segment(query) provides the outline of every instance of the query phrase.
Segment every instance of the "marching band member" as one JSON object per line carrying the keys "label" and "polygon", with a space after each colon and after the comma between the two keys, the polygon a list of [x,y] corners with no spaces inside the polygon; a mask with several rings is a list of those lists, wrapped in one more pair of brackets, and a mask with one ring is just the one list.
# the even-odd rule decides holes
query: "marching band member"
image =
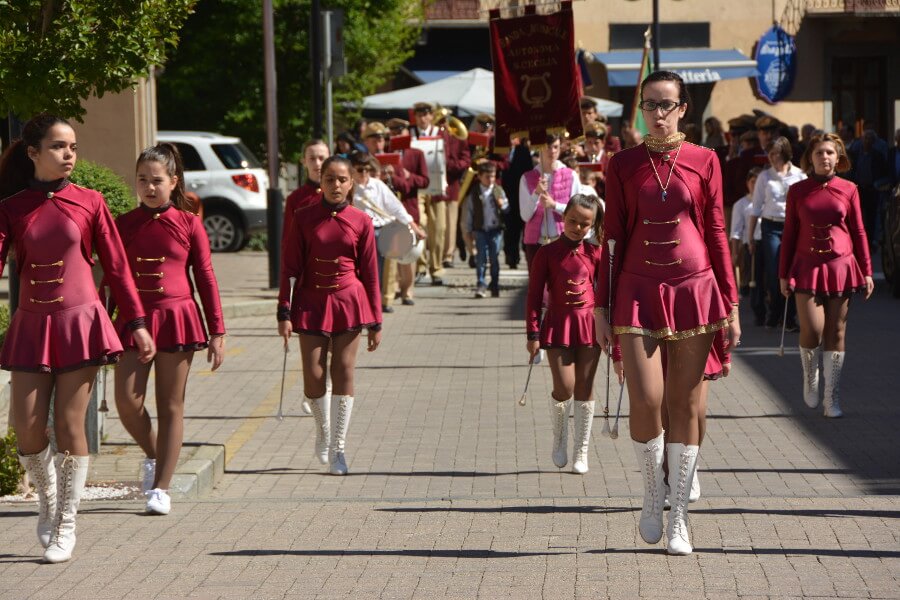
{"label": "marching band member", "polygon": [[786,297],[794,293],[800,322],[800,348],[805,403],[812,409],[819,405],[819,356],[823,353],[824,383],[824,416],[834,418],[843,416],[839,401],[839,383],[845,355],[845,336],[851,294],[864,291],[866,299],[871,296],[874,286],[869,246],[861,212],[859,195],[855,184],[834,175],[850,170],[850,164],[843,142],[838,135],[827,133],[812,138],[801,162],[803,169],[811,174],[810,178],[795,184],[789,188],[779,271],[781,293]]}
{"label": "marching band member", "polygon": [[[182,448],[185,390],[194,352],[207,348],[207,359],[213,372],[223,363],[225,330],[217,283],[211,261],[208,237],[201,220],[188,210],[181,158],[175,146],[163,143],[143,151],[137,160],[137,188],[141,205],[120,217],[116,221],[146,313],[146,323],[159,349],[152,363],[155,373],[158,436],[154,431],[144,404],[151,363],[141,363],[131,331],[121,316],[115,323],[125,351],[115,371],[115,400],[122,424],[147,455],[142,467],[147,513],[166,516],[172,507],[168,489]],[[210,335],[204,330],[188,268],[193,272]]]}
{"label": "marching band member", "polygon": [[[402,167],[406,172],[405,185],[397,184],[401,202],[415,222],[421,228],[421,223],[419,205],[419,191],[428,187],[430,180],[424,153],[420,149],[410,147],[400,150]],[[409,306],[414,305],[413,294],[415,264],[398,264],[399,281],[401,304]],[[389,119],[386,124],[392,136],[409,136],[409,121],[397,118]]]}
{"label": "marching band member", "polygon": [[521,218],[519,191],[521,176],[534,168],[534,162],[531,155],[531,150],[527,139],[519,140],[515,139],[510,141],[512,145],[508,159],[509,165],[503,175],[502,184],[510,203],[510,209],[504,217],[504,254],[508,266],[512,269],[517,269],[521,259],[522,233],[525,226]]}
{"label": "marching band member", "polygon": [[[86,481],[89,458],[84,424],[93,385],[99,366],[116,362],[124,349],[99,298],[91,270],[96,250],[120,308],[120,319],[132,333],[140,362],[148,363],[155,354],[155,345],[144,323],[144,313],[115,224],[100,193],[71,184],[68,179],[76,163],[77,147],[75,132],[66,120],[43,113],[25,123],[21,139],[13,142],[0,159],[0,236],[0,271],[13,247],[20,279],[19,306],[12,318],[0,355],[0,366],[11,372],[11,400],[20,461],[37,489],[39,504],[37,534],[48,563],[69,561],[75,545],[76,516]],[[51,397],[54,403],[54,425],[58,454],[52,455],[47,432]]]}
{"label": "marching band member", "polygon": [[306,181],[298,188],[288,195],[285,204],[283,226],[282,245],[287,237],[287,233],[291,230],[293,214],[299,208],[306,205],[316,203],[321,194],[320,180],[321,174],[321,166],[330,154],[329,149],[325,141],[320,139],[311,139],[304,144],[302,154],[303,158],[302,162],[305,169]]}
{"label": "marching band member", "polygon": [[[562,235],[555,241],[540,247],[535,253],[530,266],[526,316],[528,358],[533,362],[542,348],[547,352],[553,380],[553,390],[550,400],[550,413],[553,432],[552,460],[559,469],[567,465],[568,418],[573,396],[575,408],[573,473],[582,474],[588,472],[588,452],[595,402],[592,398],[593,382],[600,356],[594,317],[595,297],[594,292],[598,270],[603,271],[601,248],[583,241],[593,228],[595,239],[602,237],[597,198],[577,194],[564,206]],[[545,291],[548,297],[546,313],[541,317]],[[617,362],[617,371],[621,379],[621,363]]]}
{"label": "marching band member", "polygon": [[[298,209],[292,222],[281,271],[278,311],[278,334],[288,343],[292,331],[299,334],[305,397],[309,399],[317,427],[316,453],[327,457],[330,474],[346,475],[345,443],[354,401],[354,370],[361,329],[368,328],[367,350],[374,351],[380,343],[382,318],[377,277],[377,258],[373,220],[361,210],[350,205],[354,184],[349,161],[341,157],[331,157],[323,163],[321,184],[324,193],[321,202]],[[329,349],[332,357],[330,368],[333,392],[329,403],[326,396],[326,375]],[[295,278],[294,290],[290,289],[290,278]]]}
{"label": "marching band member", "polygon": [[[617,335],[624,362],[631,402],[630,427],[635,450],[644,477],[645,491],[639,530],[644,541],[655,544],[663,536],[663,434],[661,422],[661,402],[666,401],[670,420],[669,443],[664,444],[672,474],[669,500],[672,508],[666,530],[668,552],[675,555],[692,553],[688,528],[688,497],[699,450],[698,414],[703,375],[716,331],[729,327],[729,346],[739,343],[740,329],[736,306],[739,299],[733,277],[723,219],[719,161],[712,151],[684,143],[682,134],[678,133],[678,122],[685,115],[689,99],[684,83],[678,74],[662,70],[648,76],[641,85],[641,105],[649,131],[642,144],[616,154],[608,164],[605,230],[606,240],[616,240],[612,282],[606,270],[600,272],[598,333],[601,344],[607,349]],[[666,352],[668,370],[662,371],[662,345]],[[608,295],[612,288],[612,309],[608,305]]]}
{"label": "marching band member", "polygon": [[610,153],[606,151],[605,144],[606,142],[607,128],[604,124],[596,122],[588,126],[584,133],[583,156],[579,162],[594,164],[598,164],[602,166],[601,170],[596,171],[596,181],[594,184],[598,197],[602,198],[605,194],[605,170],[607,169]]}
{"label": "marching band member", "polygon": [[443,285],[443,269],[453,267],[453,250],[456,244],[458,221],[458,204],[457,200],[460,180],[469,166],[470,156],[466,142],[451,135],[445,128],[434,125],[434,104],[420,101],[413,106],[416,125],[411,131],[413,137],[442,137],[444,141],[447,181],[447,187],[443,195],[426,198],[428,259],[428,269],[433,285]]}
{"label": "marching band member", "polygon": [[545,145],[541,148],[539,164],[521,177],[518,196],[521,220],[525,223],[524,234],[524,243],[527,262],[529,266],[539,247],[555,240],[563,231],[563,213],[570,198],[579,192],[580,186],[579,179],[573,170],[565,166],[559,161],[560,147],[560,135],[548,135]]}

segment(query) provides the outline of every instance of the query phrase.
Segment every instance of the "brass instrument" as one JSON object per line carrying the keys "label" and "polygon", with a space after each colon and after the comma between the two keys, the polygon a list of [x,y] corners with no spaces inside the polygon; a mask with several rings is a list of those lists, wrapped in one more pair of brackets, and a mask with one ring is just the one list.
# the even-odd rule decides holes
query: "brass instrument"
{"label": "brass instrument", "polygon": [[464,141],[468,139],[468,129],[462,121],[452,115],[451,111],[444,107],[438,105],[434,112],[435,117],[433,123],[439,127],[445,127],[452,137]]}

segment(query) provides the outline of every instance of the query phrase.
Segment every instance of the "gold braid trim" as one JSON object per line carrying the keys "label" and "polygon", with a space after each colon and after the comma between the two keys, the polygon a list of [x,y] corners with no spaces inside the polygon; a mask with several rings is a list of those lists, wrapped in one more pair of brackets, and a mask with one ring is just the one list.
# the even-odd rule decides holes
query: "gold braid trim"
{"label": "gold braid trim", "polygon": [[612,328],[615,335],[628,334],[632,334],[650,337],[666,341],[674,341],[681,340],[698,335],[715,332],[727,327],[733,317],[729,317],[715,322],[699,326],[688,330],[680,331],[674,331],[668,327],[657,330],[652,330],[629,326],[615,326]]}

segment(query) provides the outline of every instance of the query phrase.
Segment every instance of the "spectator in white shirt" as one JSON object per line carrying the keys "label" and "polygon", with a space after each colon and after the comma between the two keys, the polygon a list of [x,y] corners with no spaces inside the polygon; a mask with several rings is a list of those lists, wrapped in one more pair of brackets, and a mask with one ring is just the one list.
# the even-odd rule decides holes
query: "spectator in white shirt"
{"label": "spectator in white shirt", "polygon": [[[808,177],[802,170],[791,163],[792,153],[791,144],[786,137],[778,137],[766,149],[771,166],[760,174],[755,185],[752,198],[752,213],[748,233],[751,252],[756,250],[755,234],[758,224],[761,230],[761,240],[763,264],[762,268],[763,278],[757,277],[757,284],[764,283],[764,293],[768,298],[765,322],[766,327],[773,328],[781,325],[785,299],[780,292],[780,286],[778,276],[778,261],[785,216],[786,201],[788,188],[793,184]],[[797,331],[795,316],[797,310],[789,305],[786,322],[787,330]],[[757,263],[757,275],[761,266]]]}
{"label": "spectator in white shirt", "polygon": [[[746,180],[747,194],[742,197],[734,204],[732,212],[730,238],[732,259],[734,266],[740,268],[738,284],[743,295],[746,295],[749,288],[750,302],[757,325],[763,325],[765,317],[765,302],[754,280],[757,276],[757,268],[762,265],[762,259],[751,254],[749,232],[752,215],[752,195],[758,177],[763,169],[759,167],[753,167],[748,173]],[[756,253],[760,255],[762,247],[759,243],[761,236],[761,228],[757,227],[754,238]]]}

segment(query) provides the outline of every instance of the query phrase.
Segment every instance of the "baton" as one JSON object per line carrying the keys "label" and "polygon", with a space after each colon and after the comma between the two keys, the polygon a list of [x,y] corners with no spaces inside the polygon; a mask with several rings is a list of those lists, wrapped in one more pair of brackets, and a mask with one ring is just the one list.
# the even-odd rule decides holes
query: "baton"
{"label": "baton", "polygon": [[[525,387],[522,395],[518,402],[518,406],[525,406],[527,399],[527,390],[529,385],[533,367],[535,363],[533,359],[529,363],[529,368],[527,376],[526,381]],[[539,355],[536,355],[535,358],[536,359]]]}
{"label": "baton", "polygon": [[618,438],[619,422],[620,413],[622,400],[624,392],[625,385],[624,380],[620,385],[620,390],[614,422],[611,432],[609,433],[609,437],[614,440]]}
{"label": "baton", "polygon": [[[282,374],[280,395],[278,411],[276,416],[279,421],[283,421],[283,404],[287,359],[289,351],[289,337],[284,344],[283,365]],[[296,277],[289,277],[289,308],[292,307],[292,302],[294,287],[296,281]]]}
{"label": "baton", "polygon": [[[107,395],[107,386],[108,382],[107,378],[108,374],[108,369],[106,365],[102,365],[101,368],[103,373],[102,380],[102,395],[100,404],[97,412],[108,412]],[[105,308],[107,315],[109,315],[110,289],[108,286],[103,286]]]}
{"label": "baton", "polygon": [[[608,417],[609,413],[610,389],[611,355],[612,348],[611,344],[607,351],[606,394],[606,398],[604,410],[604,423],[601,434],[612,437],[612,433],[610,429]],[[609,274],[608,297],[608,305],[610,321],[609,325],[611,328],[613,274],[614,252],[616,240],[610,238],[607,242],[609,250]]]}

